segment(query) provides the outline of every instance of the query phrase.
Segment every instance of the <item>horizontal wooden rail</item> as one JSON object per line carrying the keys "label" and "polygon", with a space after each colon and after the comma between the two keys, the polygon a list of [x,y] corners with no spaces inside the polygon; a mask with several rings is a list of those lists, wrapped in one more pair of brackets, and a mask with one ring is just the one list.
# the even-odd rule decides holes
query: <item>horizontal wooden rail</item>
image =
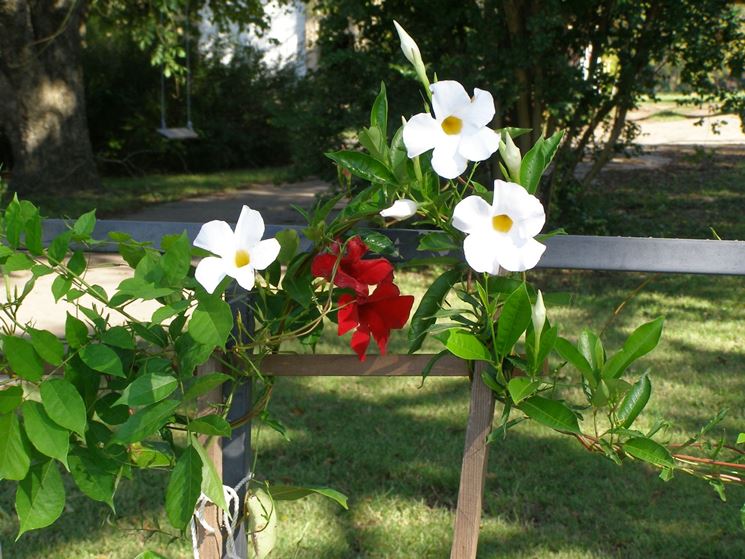
{"label": "horizontal wooden rail", "polygon": [[[546,239],[547,250],[536,267],[548,269],[577,269],[605,271],[680,273],[715,275],[745,275],[745,241],[725,241],[690,239],[672,239],[562,235]],[[162,236],[168,234],[178,234],[185,231],[191,239],[195,238],[202,225],[198,223],[125,221],[102,220],[97,222],[94,234],[97,239],[106,239],[109,232],[117,231],[130,234],[137,241],[150,242],[157,246]],[[397,229],[379,230],[393,240],[403,260],[424,256],[428,254],[416,251],[419,237],[429,231]],[[45,220],[44,225],[44,240],[48,242],[68,227],[64,220]],[[292,228],[300,232],[303,228],[295,226],[266,225],[266,236],[272,236],[282,229]],[[104,244],[90,249],[97,252],[111,252],[116,249],[113,244]],[[311,244],[304,238],[301,246],[305,251]]]}
{"label": "horizontal wooden rail", "polygon": [[[278,376],[362,376],[366,377],[381,376],[420,376],[433,355],[418,354],[414,355],[371,355],[361,362],[356,355],[308,355],[274,354],[264,358],[261,365],[262,374]],[[438,359],[427,376],[468,376],[469,372],[467,362],[452,356],[447,355]]]}

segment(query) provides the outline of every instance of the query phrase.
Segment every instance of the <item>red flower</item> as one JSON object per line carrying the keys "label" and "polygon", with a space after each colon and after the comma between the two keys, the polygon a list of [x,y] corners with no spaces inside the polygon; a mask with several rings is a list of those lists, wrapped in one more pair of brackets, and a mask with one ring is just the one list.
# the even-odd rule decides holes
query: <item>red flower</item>
{"label": "red flower", "polygon": [[379,284],[372,295],[342,295],[339,300],[340,308],[338,312],[338,332],[340,336],[354,328],[357,328],[351,339],[351,347],[358,355],[360,361],[364,361],[366,351],[369,345],[371,333],[377,343],[382,354],[386,353],[387,344],[391,330],[403,328],[409,316],[414,300],[414,296],[401,296],[398,287],[389,280]]}
{"label": "red flower", "polygon": [[[384,258],[362,260],[362,256],[368,251],[367,245],[356,235],[347,241],[345,254],[339,260],[339,254],[342,244],[338,241],[331,246],[331,253],[320,254],[315,257],[311,266],[311,273],[316,277],[323,277],[331,282],[333,274],[333,283],[340,288],[351,288],[359,295],[368,296],[368,285],[375,285],[386,279],[392,279],[393,266]],[[336,265],[336,273],[333,272]]]}

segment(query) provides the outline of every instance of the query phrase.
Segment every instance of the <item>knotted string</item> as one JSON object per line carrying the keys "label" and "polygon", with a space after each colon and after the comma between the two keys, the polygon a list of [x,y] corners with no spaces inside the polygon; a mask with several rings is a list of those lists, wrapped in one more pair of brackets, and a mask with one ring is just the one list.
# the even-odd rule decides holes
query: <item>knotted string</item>
{"label": "knotted string", "polygon": [[190,528],[192,540],[193,559],[200,559],[196,521],[200,524],[206,534],[215,534],[218,529],[222,529],[226,533],[225,544],[225,558],[230,559],[242,559],[237,553],[235,546],[234,537],[239,521],[240,507],[240,499],[237,493],[252,479],[253,474],[249,473],[234,488],[223,484],[223,490],[227,506],[225,510],[219,509],[218,516],[218,528],[211,526],[206,520],[204,515],[206,506],[210,503],[214,504],[203,492],[197,501],[193,515],[190,521]]}

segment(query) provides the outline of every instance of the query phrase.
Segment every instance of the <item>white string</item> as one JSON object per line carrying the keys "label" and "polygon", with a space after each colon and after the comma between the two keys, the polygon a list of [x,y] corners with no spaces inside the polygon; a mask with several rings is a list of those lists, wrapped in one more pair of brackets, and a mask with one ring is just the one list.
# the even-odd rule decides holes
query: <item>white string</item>
{"label": "white string", "polygon": [[227,506],[226,510],[219,509],[218,516],[218,528],[211,526],[207,521],[204,515],[206,506],[213,502],[202,492],[196,504],[194,513],[190,521],[190,528],[192,540],[193,559],[200,559],[198,537],[195,519],[199,523],[206,534],[215,534],[220,527],[226,533],[225,544],[225,558],[230,559],[241,559],[235,548],[234,535],[238,526],[240,509],[240,499],[237,493],[253,478],[253,474],[249,473],[234,487],[223,485],[224,496]]}

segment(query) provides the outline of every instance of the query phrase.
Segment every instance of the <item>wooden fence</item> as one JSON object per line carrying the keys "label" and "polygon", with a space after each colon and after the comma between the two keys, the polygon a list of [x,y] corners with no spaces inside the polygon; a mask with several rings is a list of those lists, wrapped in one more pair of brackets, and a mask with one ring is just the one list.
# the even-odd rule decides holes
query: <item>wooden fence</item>
{"label": "wooden fence", "polygon": [[[546,240],[547,250],[537,267],[541,268],[725,275],[745,275],[745,241],[720,241],[676,239],[578,236],[554,236]],[[471,378],[471,396],[450,559],[472,559],[476,557],[488,452],[486,441],[493,420],[494,400],[491,390],[485,386],[478,371],[470,371],[468,363],[453,357],[439,359],[430,372],[431,376],[467,376]],[[431,355],[404,355],[370,356],[362,363],[353,355],[278,355],[269,356],[261,363],[264,374],[279,376],[419,376]],[[234,430],[230,439],[208,449],[226,485],[235,486],[250,470],[250,423]],[[97,221],[94,238],[104,239],[112,231],[128,232],[135,240],[152,242],[156,246],[163,235],[187,232],[191,240],[195,238],[202,224],[194,223],[116,221]],[[423,254],[416,251],[418,231],[389,229],[382,232],[392,239],[404,260]],[[224,552],[223,535],[201,533],[200,552],[201,559],[219,559]],[[234,395],[228,421],[245,416],[251,408],[251,383],[246,383]],[[47,220],[43,234],[47,242],[67,228],[63,220]],[[241,557],[248,557],[245,528],[243,524],[234,536],[236,550]],[[234,312],[241,311],[241,316],[247,316],[245,299],[233,302]],[[265,236],[271,236],[288,226],[267,225]],[[218,366],[212,359],[200,372],[208,372]],[[101,245],[92,250],[112,252],[114,245]],[[211,524],[216,525],[214,507],[206,512]],[[223,399],[219,391],[208,396],[213,402]]]}

